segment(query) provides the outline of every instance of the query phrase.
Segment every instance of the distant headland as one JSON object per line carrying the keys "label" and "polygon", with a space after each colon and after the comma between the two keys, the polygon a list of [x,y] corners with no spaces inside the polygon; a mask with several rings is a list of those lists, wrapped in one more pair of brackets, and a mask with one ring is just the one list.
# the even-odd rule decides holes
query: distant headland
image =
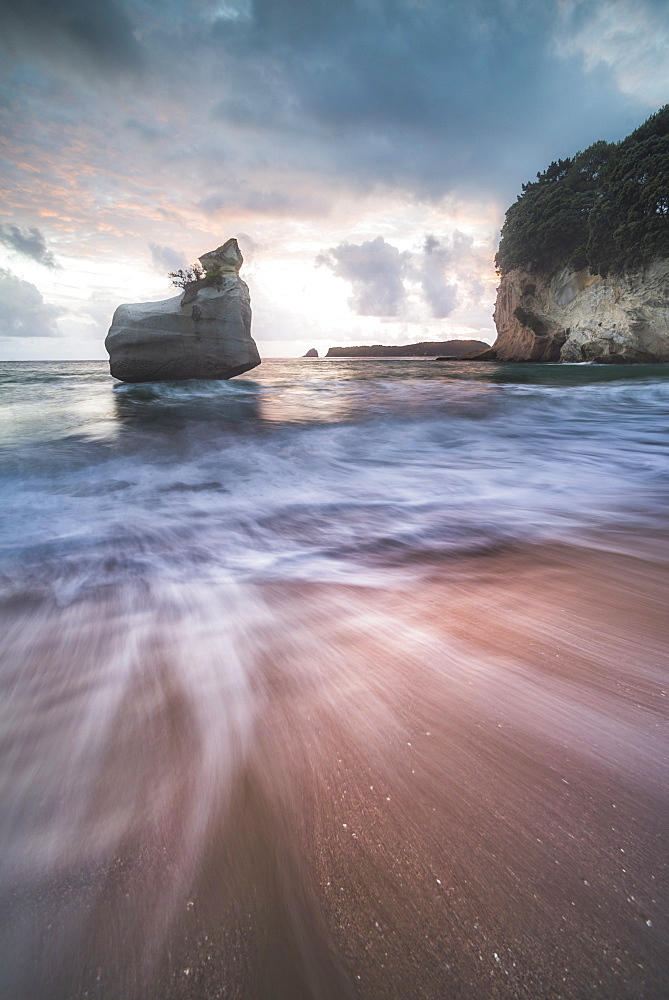
{"label": "distant headland", "polygon": [[370,358],[413,357],[431,357],[446,356],[454,358],[461,358],[474,352],[479,352],[489,349],[490,344],[477,340],[451,340],[443,342],[422,342],[406,345],[382,345],[378,344],[365,346],[331,347],[328,351],[326,357],[335,358],[347,357]]}

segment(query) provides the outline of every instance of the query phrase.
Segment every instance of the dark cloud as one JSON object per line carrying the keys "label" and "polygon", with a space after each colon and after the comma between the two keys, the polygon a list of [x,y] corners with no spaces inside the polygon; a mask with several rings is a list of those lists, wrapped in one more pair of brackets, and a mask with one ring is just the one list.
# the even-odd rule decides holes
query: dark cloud
{"label": "dark cloud", "polygon": [[160,246],[154,243],[150,243],[149,247],[151,254],[153,264],[156,270],[162,273],[173,271],[186,268],[188,264],[184,255],[170,247],[166,246]]}
{"label": "dark cloud", "polygon": [[316,260],[317,265],[329,267],[335,275],[349,282],[353,290],[350,306],[357,314],[381,317],[405,317],[409,309],[409,297],[423,301],[431,318],[447,318],[466,298],[470,304],[477,302],[483,290],[476,275],[481,266],[481,257],[474,246],[472,237],[457,231],[440,239],[427,234],[420,249],[401,252],[381,237],[359,244],[344,243],[319,255]]}
{"label": "dark cloud", "polygon": [[296,150],[307,164],[363,184],[378,182],[409,189],[431,198],[456,188],[501,192],[505,198],[546,161],[588,144],[601,135],[608,138],[622,135],[641,117],[630,100],[627,109],[606,66],[588,72],[577,57],[563,58],[556,41],[593,17],[608,2],[566,4],[541,0],[444,0],[420,3],[413,0],[313,0],[308,5],[301,0],[255,0],[252,19],[217,22],[210,39],[225,55],[230,74],[227,98],[216,106],[214,115],[232,126],[264,128],[273,133],[277,157],[284,158]]}
{"label": "dark cloud", "polygon": [[210,113],[212,120],[221,120],[228,123],[245,128],[256,128],[272,127],[284,110],[279,94],[270,89],[266,89],[261,86],[255,86],[253,91],[237,95],[220,102],[213,107]]}
{"label": "dark cloud", "polygon": [[402,275],[410,256],[402,253],[379,236],[373,240],[358,244],[344,243],[320,255],[317,259],[317,264],[330,267],[335,275],[350,282],[353,292],[350,302],[351,307],[357,314],[365,316],[392,317],[398,316],[405,301],[406,292],[402,279]]}
{"label": "dark cloud", "polygon": [[[570,154],[599,138],[619,139],[652,110],[620,93],[611,64],[587,58],[564,40],[581,36],[603,10],[618,8],[611,0],[276,0],[229,0],[225,3],[145,0],[139,5],[113,0],[27,0],[21,5],[0,0],[4,29],[16,52],[40,64],[43,119],[53,121],[75,110],[86,118],[91,159],[100,154],[100,167],[118,175],[119,188],[141,173],[169,199],[187,198],[205,214],[238,211],[280,216],[326,214],[339,192],[393,191],[430,201],[454,192],[508,203],[528,179],[554,159]],[[662,5],[640,0],[649,30],[662,19]],[[56,74],[66,77],[71,94],[49,97]],[[140,69],[140,89],[109,75]],[[434,290],[434,309],[447,309],[449,292]],[[75,80],[69,63],[86,68]],[[26,110],[17,103],[14,121]]]}
{"label": "dark cloud", "polygon": [[2,19],[4,44],[11,50],[32,49],[54,58],[77,54],[98,71],[138,71],[142,63],[141,48],[135,36],[135,28],[123,5],[111,0],[0,0],[0,15]]}
{"label": "dark cloud", "polygon": [[43,235],[38,228],[22,229],[14,225],[0,225],[0,242],[19,253],[49,268],[55,268],[59,267],[51,251],[47,249],[46,243]]}
{"label": "dark cloud", "polygon": [[0,337],[13,337],[38,338],[59,336],[59,331],[55,328],[54,321],[61,312],[57,307],[44,303],[43,296],[35,285],[19,278],[7,269],[0,269]]}

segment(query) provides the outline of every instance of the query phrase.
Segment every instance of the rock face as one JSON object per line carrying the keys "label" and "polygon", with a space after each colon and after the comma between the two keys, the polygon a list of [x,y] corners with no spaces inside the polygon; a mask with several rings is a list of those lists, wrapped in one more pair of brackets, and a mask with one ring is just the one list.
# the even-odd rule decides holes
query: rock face
{"label": "rock face", "polygon": [[494,315],[498,336],[492,348],[475,356],[477,360],[521,361],[544,362],[549,361],[615,363],[642,363],[669,362],[669,260],[659,260],[640,272],[602,277],[590,274],[587,268],[576,272],[564,269],[548,276],[519,270],[511,271],[503,277],[498,292]]}
{"label": "rock face", "polygon": [[318,358],[319,356],[317,350],[312,348],[307,351],[303,357],[306,358]]}
{"label": "rock face", "polygon": [[251,311],[248,287],[238,274],[243,259],[235,238],[199,258],[207,273],[203,279],[189,283],[183,293],[163,301],[121,305],[115,311],[105,345],[110,357],[111,376],[126,382],[166,381],[192,379],[228,379],[252,369],[262,362],[251,334]]}

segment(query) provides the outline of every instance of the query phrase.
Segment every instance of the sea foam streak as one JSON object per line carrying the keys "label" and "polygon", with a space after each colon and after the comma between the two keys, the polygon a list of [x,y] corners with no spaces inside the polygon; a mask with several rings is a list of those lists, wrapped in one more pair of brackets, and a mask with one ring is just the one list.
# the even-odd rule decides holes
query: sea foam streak
{"label": "sea foam streak", "polygon": [[662,526],[666,460],[666,426],[658,418],[667,410],[668,383],[649,368],[633,377],[571,385],[556,375],[537,383],[434,378],[437,365],[414,365],[399,379],[400,362],[322,363],[308,375],[293,375],[289,364],[276,363],[266,383],[245,381],[111,387],[96,370],[90,381],[72,385],[67,378],[25,385],[18,377],[5,390],[15,438],[5,450],[2,502],[6,515],[2,540],[7,553],[38,574],[49,564],[49,580],[63,592],[88,579],[94,586],[121,573],[180,575],[229,572],[232,578],[362,578],[374,566],[463,552],[502,542],[581,537],[597,528],[626,526],[629,518],[649,529]]}

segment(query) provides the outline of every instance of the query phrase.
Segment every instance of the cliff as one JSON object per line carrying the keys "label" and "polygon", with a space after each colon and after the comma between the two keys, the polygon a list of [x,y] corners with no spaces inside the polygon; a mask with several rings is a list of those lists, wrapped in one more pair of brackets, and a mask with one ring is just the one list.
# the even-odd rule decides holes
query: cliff
{"label": "cliff", "polygon": [[605,276],[592,275],[587,267],[577,271],[565,267],[551,274],[519,269],[512,270],[503,276],[498,291],[494,315],[498,336],[492,348],[477,355],[477,360],[630,363],[669,362],[669,260],[657,260],[641,270]]}
{"label": "cliff", "polygon": [[389,346],[377,345],[342,347],[333,347],[328,350],[326,357],[374,357],[378,358],[401,357],[436,357],[440,355],[447,355],[451,357],[459,357],[484,350],[489,349],[489,344],[476,340],[451,340],[444,342],[423,342],[407,345],[395,345]]}
{"label": "cliff", "polygon": [[507,210],[495,261],[501,279],[494,315],[498,336],[492,348],[477,357],[491,360],[631,363],[669,361],[669,105],[663,106],[618,144],[599,140],[573,156],[553,162],[536,179],[522,185],[521,193]]}

